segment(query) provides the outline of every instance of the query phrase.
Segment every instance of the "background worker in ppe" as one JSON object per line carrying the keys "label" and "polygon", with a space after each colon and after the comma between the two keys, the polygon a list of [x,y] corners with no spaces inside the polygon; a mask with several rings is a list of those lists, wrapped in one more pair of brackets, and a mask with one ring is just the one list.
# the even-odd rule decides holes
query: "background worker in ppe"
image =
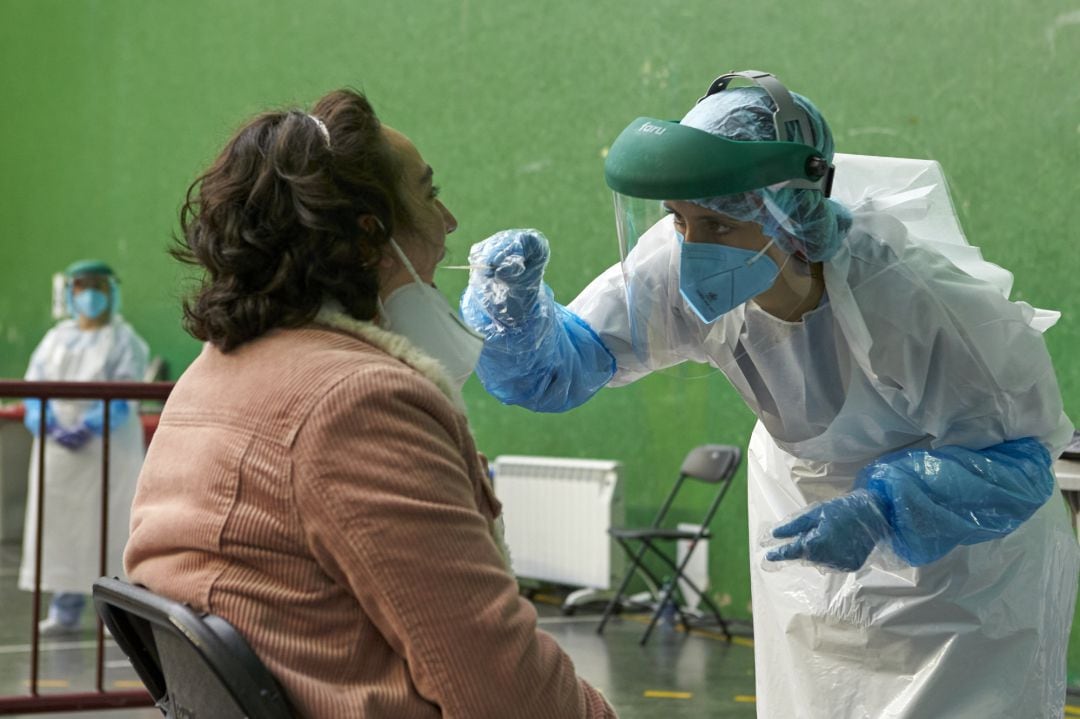
{"label": "background worker in ppe", "polygon": [[[708,363],[721,370],[759,418],[747,451],[758,716],[766,717],[986,717],[1061,716],[1065,693],[1065,652],[1077,586],[1078,552],[1062,504],[1055,501],[1051,463],[1072,435],[1042,334],[1054,315],[1007,299],[1011,276],[964,241],[936,163],[838,156],[833,197],[828,196],[833,156],[832,135],[816,107],[765,73],[746,72],[750,87],[730,87],[733,76],[721,76],[679,124],[639,117],[613,145],[606,161],[607,183],[615,189],[623,261],[596,278],[567,308],[557,304],[541,277],[549,249],[544,237],[532,229],[502,232],[472,247],[470,284],[462,298],[463,317],[487,338],[477,374],[495,397],[543,412],[577,407],[597,391],[685,361]],[[668,213],[660,220],[644,219],[635,205]]]}
{"label": "background worker in ppe", "polygon": [[[50,400],[45,405],[45,495],[41,589],[53,593],[47,616],[38,627],[44,636],[78,631],[89,588],[100,575],[99,557],[104,401]],[[65,302],[70,318],[62,320],[48,332],[33,352],[25,379],[31,381],[142,381],[148,362],[148,345],[119,314],[120,296],[116,275],[108,265],[96,259],[73,262],[64,273]],[[117,574],[122,571],[122,552],[127,538],[131,503],[144,453],[143,435],[135,401],[111,400],[109,410],[110,448],[108,573]],[[38,449],[42,401],[28,400],[24,402],[26,427],[35,435],[19,582],[23,590],[33,591],[37,523]]]}

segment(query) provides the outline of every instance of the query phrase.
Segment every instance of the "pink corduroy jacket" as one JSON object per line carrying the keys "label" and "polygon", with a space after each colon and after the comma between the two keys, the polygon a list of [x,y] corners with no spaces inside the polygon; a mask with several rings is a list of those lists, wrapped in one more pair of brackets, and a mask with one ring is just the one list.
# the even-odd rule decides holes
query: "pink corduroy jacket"
{"label": "pink corduroy jacket", "polygon": [[138,482],[124,564],[130,579],[156,592],[226,618],[245,636],[304,717],[384,719],[545,719],[615,717],[614,712],[596,690],[577,677],[572,662],[549,635],[537,629],[535,609],[519,596],[495,529],[499,510],[457,395],[436,363],[400,336],[325,310],[310,327],[273,331],[226,354],[208,345],[178,382],[164,410]]}

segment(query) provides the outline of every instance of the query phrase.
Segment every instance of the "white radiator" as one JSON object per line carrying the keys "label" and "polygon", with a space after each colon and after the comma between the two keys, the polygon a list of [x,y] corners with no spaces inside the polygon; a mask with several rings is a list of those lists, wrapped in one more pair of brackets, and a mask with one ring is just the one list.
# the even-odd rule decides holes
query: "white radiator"
{"label": "white radiator", "polygon": [[494,491],[503,506],[506,538],[516,576],[571,586],[608,590],[620,579],[625,563],[622,551],[607,534],[609,527],[623,526],[624,513],[620,477],[621,466],[617,461],[505,455],[496,458],[494,464]]}

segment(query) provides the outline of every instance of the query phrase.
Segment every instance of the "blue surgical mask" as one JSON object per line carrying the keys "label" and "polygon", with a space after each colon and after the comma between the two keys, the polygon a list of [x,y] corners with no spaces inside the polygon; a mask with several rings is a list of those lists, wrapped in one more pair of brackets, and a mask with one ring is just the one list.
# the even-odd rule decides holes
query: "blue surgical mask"
{"label": "blue surgical mask", "polygon": [[99,290],[91,288],[87,288],[75,294],[72,301],[75,312],[79,315],[88,319],[94,319],[100,316],[109,306],[109,298],[107,294]]}
{"label": "blue surgical mask", "polygon": [[768,247],[760,251],[746,250],[713,243],[687,243],[681,233],[676,233],[681,244],[680,253],[680,294],[704,323],[710,324],[732,309],[763,292],[773,285],[780,271],[778,265],[764,252]]}

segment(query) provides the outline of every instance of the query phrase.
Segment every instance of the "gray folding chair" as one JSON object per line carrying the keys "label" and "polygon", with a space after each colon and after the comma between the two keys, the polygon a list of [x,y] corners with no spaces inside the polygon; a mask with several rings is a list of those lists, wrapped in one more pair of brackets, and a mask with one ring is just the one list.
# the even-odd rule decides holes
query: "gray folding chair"
{"label": "gray folding chair", "polygon": [[244,639],[226,620],[214,615],[197,613],[188,606],[160,596],[143,587],[103,576],[93,584],[93,599],[97,612],[131,663],[165,717],[182,719],[229,719],[247,717],[262,719],[291,719],[295,716],[281,688]]}
{"label": "gray folding chair", "polygon": [[[625,593],[634,573],[640,571],[650,579],[655,587],[663,587],[649,623],[640,641],[642,645],[646,643],[657,622],[670,602],[674,607],[684,628],[689,630],[690,624],[680,604],[673,602],[673,596],[681,581],[697,595],[714,616],[726,638],[731,640],[728,624],[711,598],[683,573],[700,541],[712,537],[708,527],[720,503],[730,487],[736,471],[741,461],[741,450],[735,446],[709,444],[696,447],[689,452],[682,464],[679,475],[652,524],[644,528],[611,528],[608,532],[621,546],[631,561],[618,589],[606,608],[597,630],[602,633],[610,617],[619,610],[626,600]],[[687,479],[716,485],[716,491],[696,531],[687,531],[665,526],[665,519]],[[657,557],[674,573],[669,582],[663,583],[643,561],[649,555]],[[681,562],[676,562],[672,549],[678,540],[690,541],[689,549]]]}

